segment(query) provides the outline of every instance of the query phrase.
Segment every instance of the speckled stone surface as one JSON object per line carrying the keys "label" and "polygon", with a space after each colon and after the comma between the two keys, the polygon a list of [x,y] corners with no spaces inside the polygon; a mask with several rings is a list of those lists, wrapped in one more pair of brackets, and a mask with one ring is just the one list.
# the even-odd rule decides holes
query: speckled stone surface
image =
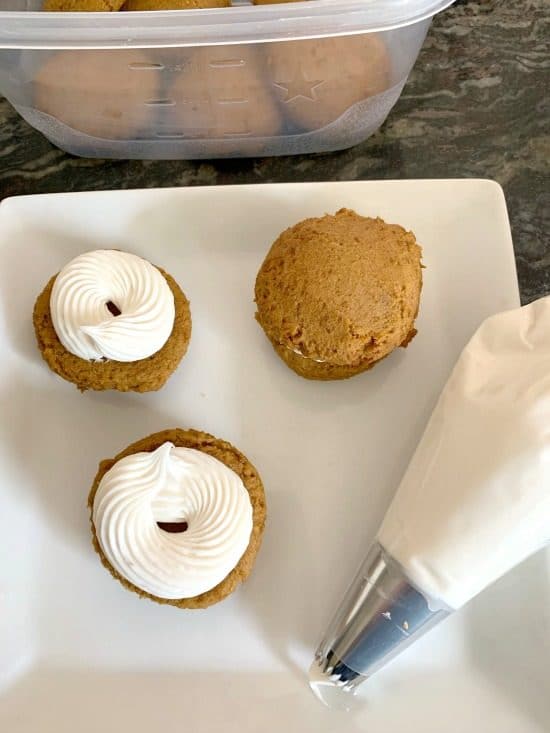
{"label": "speckled stone surface", "polygon": [[504,187],[511,220],[523,303],[550,292],[550,123],[550,16],[548,0],[482,0],[478,1],[461,0],[436,18],[402,96],[381,130],[361,145],[343,152],[311,156],[204,162],[105,161],[74,158],[56,149],[22,120],[5,101],[0,99],[0,198],[13,195],[49,192],[165,186],[301,181],[449,177],[485,177],[497,180]]}

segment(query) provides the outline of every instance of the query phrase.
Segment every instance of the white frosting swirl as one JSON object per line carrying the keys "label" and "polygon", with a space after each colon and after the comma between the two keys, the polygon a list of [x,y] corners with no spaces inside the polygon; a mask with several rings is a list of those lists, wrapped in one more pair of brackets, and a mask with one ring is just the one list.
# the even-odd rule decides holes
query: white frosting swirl
{"label": "white frosting swirl", "polygon": [[[178,447],[167,441],[155,451],[137,453],[121,459],[103,476],[94,498],[92,516],[98,542],[112,566],[124,577],[139,588],[158,597],[169,599],[189,598],[210,590],[223,580],[238,563],[249,543],[253,525],[250,497],[239,476],[222,462],[200,450]],[[160,528],[156,522],[184,522],[188,524],[187,530],[180,533],[170,533]]]}
{"label": "white frosting swirl", "polygon": [[[66,350],[82,359],[93,360],[105,359],[128,362],[144,359],[159,351],[169,338],[173,328],[175,316],[174,297],[166,280],[158,269],[147,261],[133,254],[114,250],[97,250],[80,255],[67,264],[56,277],[50,299],[50,311],[55,331]],[[109,310],[108,303],[114,304],[120,315],[115,315]]]}

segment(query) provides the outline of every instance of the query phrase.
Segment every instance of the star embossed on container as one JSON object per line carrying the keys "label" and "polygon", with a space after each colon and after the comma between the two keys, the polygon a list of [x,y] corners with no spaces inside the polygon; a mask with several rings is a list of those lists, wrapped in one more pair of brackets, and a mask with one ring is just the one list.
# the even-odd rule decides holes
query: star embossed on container
{"label": "star embossed on container", "polygon": [[318,87],[324,83],[324,80],[310,80],[306,78],[302,69],[297,67],[292,79],[288,81],[274,82],[274,85],[283,91],[286,95],[283,100],[286,104],[300,97],[316,101],[317,97],[315,91]]}

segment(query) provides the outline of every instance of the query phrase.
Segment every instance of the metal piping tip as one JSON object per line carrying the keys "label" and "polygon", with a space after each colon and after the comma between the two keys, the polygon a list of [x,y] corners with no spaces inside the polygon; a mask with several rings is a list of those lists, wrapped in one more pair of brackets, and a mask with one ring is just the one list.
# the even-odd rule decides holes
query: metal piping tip
{"label": "metal piping tip", "polygon": [[330,707],[349,709],[349,704],[343,704],[339,698],[352,697],[357,687],[381,667],[449,614],[449,610],[427,598],[420,590],[414,587],[401,568],[380,545],[376,544],[370,550],[352,584],[345,595],[317,651],[309,673],[311,690],[322,702]]}
{"label": "metal piping tip", "polygon": [[357,674],[340,662],[334,667],[327,665],[327,660],[322,660],[315,658],[309,669],[309,681],[310,689],[318,700],[328,707],[334,710],[340,710],[348,712],[357,707],[358,701],[355,697],[355,686],[352,679],[346,679],[348,675],[353,675],[353,679],[357,678]]}

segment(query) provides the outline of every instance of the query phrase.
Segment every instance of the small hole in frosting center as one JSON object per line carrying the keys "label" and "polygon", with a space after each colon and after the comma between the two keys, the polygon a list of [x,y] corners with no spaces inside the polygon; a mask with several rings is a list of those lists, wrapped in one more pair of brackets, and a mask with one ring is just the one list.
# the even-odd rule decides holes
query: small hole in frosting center
{"label": "small hole in frosting center", "polygon": [[116,304],[111,301],[106,302],[106,306],[109,312],[115,317],[121,315],[121,311]]}
{"label": "small hole in frosting center", "polygon": [[169,533],[181,533],[185,532],[188,528],[188,523],[184,521],[179,522],[157,522],[157,526],[161,529]]}

